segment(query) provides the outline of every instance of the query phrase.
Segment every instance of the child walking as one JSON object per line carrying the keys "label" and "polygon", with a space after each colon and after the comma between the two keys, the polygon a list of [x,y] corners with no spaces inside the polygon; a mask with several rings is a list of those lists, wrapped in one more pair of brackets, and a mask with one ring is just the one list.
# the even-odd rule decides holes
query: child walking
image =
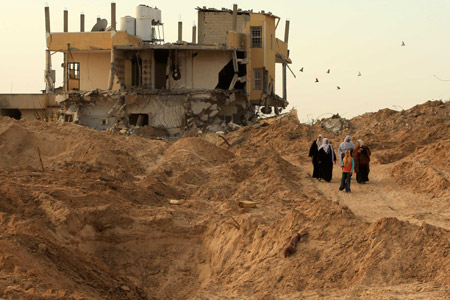
{"label": "child walking", "polygon": [[351,177],[354,169],[354,161],[350,154],[350,150],[346,150],[348,151],[345,151],[345,156],[343,160],[342,171],[342,176],[341,183],[339,189],[341,191],[345,189],[347,193],[351,193],[350,185],[351,181]]}

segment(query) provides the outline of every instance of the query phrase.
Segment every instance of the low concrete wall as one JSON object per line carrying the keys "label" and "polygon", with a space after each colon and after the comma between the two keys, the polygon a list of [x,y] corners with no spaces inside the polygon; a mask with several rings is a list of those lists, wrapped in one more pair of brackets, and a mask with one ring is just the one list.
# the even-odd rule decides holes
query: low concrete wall
{"label": "low concrete wall", "polygon": [[43,94],[0,94],[0,109],[44,109],[50,106],[55,106],[56,104],[55,99],[55,95]]}

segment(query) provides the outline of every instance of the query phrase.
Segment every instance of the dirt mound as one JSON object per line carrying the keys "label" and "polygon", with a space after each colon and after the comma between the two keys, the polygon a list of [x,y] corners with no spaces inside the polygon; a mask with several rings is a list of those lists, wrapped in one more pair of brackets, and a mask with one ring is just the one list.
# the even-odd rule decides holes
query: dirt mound
{"label": "dirt mound", "polygon": [[[0,150],[5,154],[0,162],[0,167],[32,167],[40,170],[38,147],[45,167],[56,168],[64,167],[66,162],[79,162],[100,168],[105,165],[110,175],[119,176],[138,175],[143,173],[145,168],[154,163],[162,153],[167,144],[167,141],[153,141],[152,147],[147,147],[147,139],[134,137],[132,146],[129,142],[130,138],[104,132],[100,132],[70,123],[54,124],[48,124],[37,121],[31,122],[17,121],[3,116],[0,123]],[[143,156],[147,156],[148,160],[139,160]]]}
{"label": "dirt mound", "polygon": [[447,193],[450,187],[450,174],[449,170],[450,162],[450,140],[442,140],[438,142],[427,146],[418,150],[414,153],[406,158],[395,164],[392,173],[397,183],[413,189],[418,192],[426,193],[431,195],[440,196]]}
{"label": "dirt mound", "polygon": [[[325,134],[319,124],[312,125],[300,124],[294,111],[289,114],[264,120],[226,135],[227,142],[212,134],[170,141],[162,141],[95,131],[76,125],[18,121],[0,117],[0,176],[2,180],[0,187],[0,298],[15,299],[241,299],[345,298],[349,297],[377,299],[381,295],[388,297],[393,289],[410,298],[415,298],[411,288],[430,288],[429,299],[448,291],[450,233],[446,229],[419,222],[403,222],[398,207],[417,215],[412,209],[395,197],[386,200],[392,213],[376,207],[364,196],[380,193],[370,181],[363,193],[351,195],[369,215],[375,209],[381,217],[371,224],[331,196],[335,183],[317,183],[308,173],[311,163],[307,156],[310,144],[319,133]],[[384,110],[349,120],[349,132],[356,138],[362,137],[374,151],[373,165],[383,172],[380,176],[394,176],[399,191],[441,197],[443,204],[448,190],[449,141],[441,138],[448,135],[448,103],[430,102],[402,112]],[[292,256],[284,258],[284,249],[299,231],[303,234]],[[423,210],[414,221],[438,221],[450,228],[448,222]],[[242,208],[237,203],[243,200],[256,201],[256,208]],[[37,150],[39,146],[46,171],[41,171]],[[348,133],[330,137],[335,145]]]}
{"label": "dirt mound", "polygon": [[[375,113],[365,114],[349,121],[352,129],[350,133],[356,138],[361,138],[370,145],[372,149],[376,150],[375,158],[382,163],[389,163],[397,161],[406,156],[414,152],[416,148],[420,148],[429,144],[438,142],[439,140],[448,138],[448,128],[450,128],[450,102],[434,101],[429,101],[423,104],[415,106],[410,109],[401,111],[394,111],[385,109]],[[345,138],[345,132],[340,138]]]}

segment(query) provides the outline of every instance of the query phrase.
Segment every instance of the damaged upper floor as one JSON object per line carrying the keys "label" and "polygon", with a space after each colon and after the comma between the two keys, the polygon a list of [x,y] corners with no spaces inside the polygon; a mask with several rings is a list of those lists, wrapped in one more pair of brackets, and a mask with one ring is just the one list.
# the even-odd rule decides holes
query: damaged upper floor
{"label": "damaged upper floor", "polygon": [[[284,67],[290,63],[287,41],[289,27],[287,22],[284,42],[277,38],[275,34],[280,18],[270,13],[240,10],[236,5],[231,9],[198,8],[198,26],[193,27],[192,42],[185,42],[182,36],[182,22],[178,24],[179,31],[178,40],[173,43],[165,43],[164,38],[164,27],[159,9],[141,5],[136,8],[136,17],[125,16],[120,19],[120,26],[116,29],[116,4],[111,3],[111,27],[107,27],[107,20],[99,19],[91,32],[84,32],[84,15],[81,19],[80,32],[68,32],[67,24],[68,12],[64,10],[64,32],[50,32],[50,9],[46,7],[47,60],[45,76],[47,93],[55,92],[55,80],[51,62],[53,53],[64,53],[63,71],[64,77],[63,92],[86,91],[98,89],[113,90],[122,90],[139,88],[159,90],[176,89],[213,89],[242,90],[247,96],[249,101],[260,102],[275,95],[275,65],[280,62]],[[282,99],[287,103],[286,90],[284,82]]]}

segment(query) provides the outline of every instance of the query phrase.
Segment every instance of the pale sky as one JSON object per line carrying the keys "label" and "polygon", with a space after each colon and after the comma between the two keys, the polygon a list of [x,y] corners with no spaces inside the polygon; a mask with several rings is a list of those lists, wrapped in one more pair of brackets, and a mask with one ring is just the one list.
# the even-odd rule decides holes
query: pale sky
{"label": "pale sky", "polygon": [[[282,18],[276,35],[283,40],[285,19],[289,19],[291,23],[289,40],[290,56],[293,61],[291,67],[297,76],[296,80],[288,71],[288,99],[291,107],[296,107],[302,122],[332,113],[338,113],[347,118],[384,108],[408,108],[431,99],[450,100],[450,81],[439,81],[433,75],[446,80],[450,80],[450,0],[326,0],[270,1],[266,0],[224,1],[208,0],[202,1],[160,0],[154,1],[116,0],[117,10],[117,20],[126,15],[135,16],[135,7],[140,4],[156,6],[162,10],[162,20],[165,25],[166,42],[174,42],[177,37],[177,23],[180,17],[184,23],[183,38],[190,42],[193,22],[197,20],[196,6],[221,7],[231,8],[235,2],[240,8],[269,11]],[[79,13],[84,12],[86,16],[86,31],[91,29],[98,15],[110,21],[110,1],[100,0],[46,0],[23,0],[9,1],[3,0],[0,12],[0,32],[2,39],[0,50],[0,93],[39,93],[45,86],[43,79],[45,56],[44,8],[47,3],[50,7],[52,32],[62,32],[63,8],[69,9],[69,31],[79,31]],[[57,86],[62,83],[60,68],[61,61],[56,55],[52,65],[57,71]],[[277,72],[277,92],[281,97],[281,73]],[[407,46],[400,47],[403,40]],[[298,72],[302,66],[305,72]],[[331,69],[330,74],[326,74],[327,69]],[[314,83],[316,76],[320,82]],[[363,76],[357,77],[359,71]]]}

